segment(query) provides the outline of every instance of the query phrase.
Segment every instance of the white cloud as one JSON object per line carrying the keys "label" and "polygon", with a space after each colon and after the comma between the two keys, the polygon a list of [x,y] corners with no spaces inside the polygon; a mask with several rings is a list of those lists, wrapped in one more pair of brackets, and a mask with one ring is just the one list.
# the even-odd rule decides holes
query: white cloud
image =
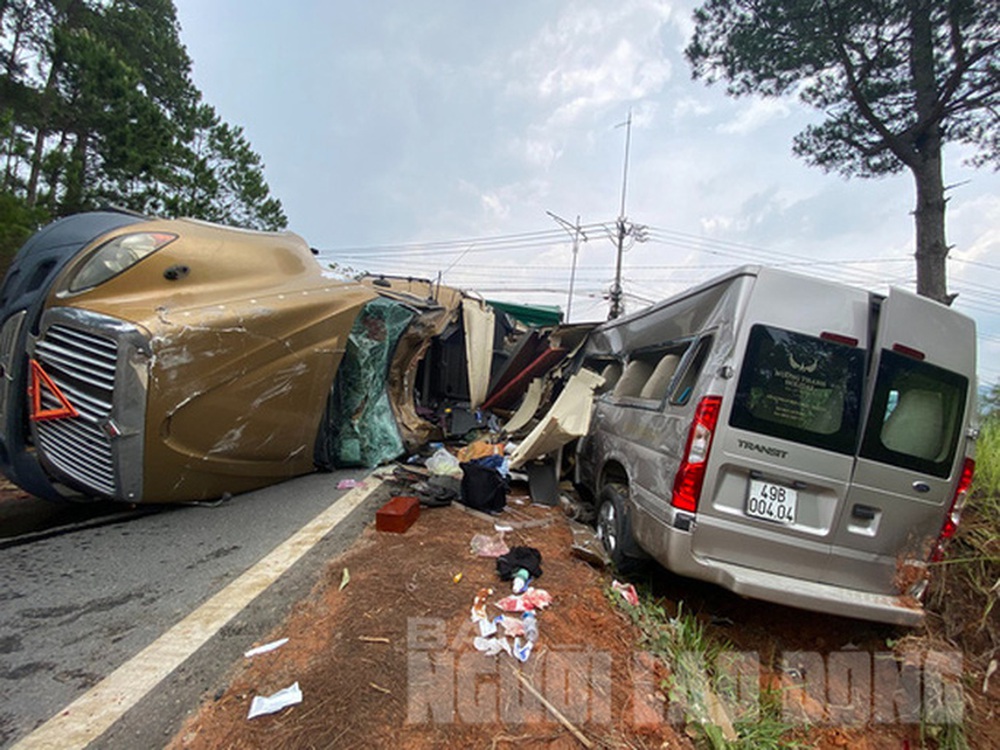
{"label": "white cloud", "polygon": [[671,112],[671,116],[676,120],[680,120],[689,117],[700,117],[708,114],[712,112],[712,107],[706,103],[693,97],[685,97],[676,101]]}
{"label": "white cloud", "polygon": [[672,67],[662,48],[662,30],[673,16],[672,5],[664,2],[633,1],[624,3],[611,10],[607,6],[586,8],[571,6],[553,23],[547,25],[523,48],[513,53],[512,64],[521,73],[509,88],[512,94],[532,99],[548,108],[547,125],[551,127],[565,126],[612,105],[636,101],[657,94],[672,76]]}
{"label": "white cloud", "polygon": [[496,193],[488,193],[481,196],[481,205],[489,220],[506,219],[510,213],[510,206]]}
{"label": "white cloud", "polygon": [[760,98],[750,99],[748,105],[741,108],[736,117],[729,122],[718,126],[717,132],[729,135],[746,135],[777,119],[786,119],[790,114],[790,107],[788,102],[780,99]]}

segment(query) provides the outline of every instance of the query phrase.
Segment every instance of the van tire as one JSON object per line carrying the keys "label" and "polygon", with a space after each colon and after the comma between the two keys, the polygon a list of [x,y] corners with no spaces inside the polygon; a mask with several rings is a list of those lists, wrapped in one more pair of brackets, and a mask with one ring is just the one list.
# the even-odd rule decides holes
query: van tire
{"label": "van tire", "polygon": [[636,550],[637,546],[632,534],[626,507],[628,496],[628,489],[626,485],[611,482],[603,488],[599,497],[596,524],[597,536],[617,572],[623,575],[635,574],[641,570],[643,561],[629,554],[629,550]]}

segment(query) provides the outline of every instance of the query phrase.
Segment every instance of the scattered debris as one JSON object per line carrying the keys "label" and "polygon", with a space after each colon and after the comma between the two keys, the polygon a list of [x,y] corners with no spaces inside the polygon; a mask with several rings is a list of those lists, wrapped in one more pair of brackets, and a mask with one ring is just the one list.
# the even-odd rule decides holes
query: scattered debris
{"label": "scattered debris", "polygon": [[521,570],[526,571],[529,577],[534,578],[542,577],[541,554],[538,549],[526,546],[515,546],[506,553],[498,557],[496,563],[497,573],[501,580],[513,580]]}
{"label": "scattered debris", "polygon": [[358,639],[363,642],[370,643],[390,644],[391,640],[385,637],[365,636],[359,636]]}
{"label": "scattered debris", "polygon": [[989,681],[993,674],[997,671],[998,667],[997,659],[991,659],[987,668],[983,681],[982,690],[983,694],[987,694],[989,689]]}
{"label": "scattered debris", "polygon": [[344,567],[342,572],[341,581],[339,585],[339,590],[343,590],[347,586],[350,581],[350,575],[348,567]]}
{"label": "scattered debris", "polygon": [[572,535],[571,554],[598,568],[608,567],[611,562],[602,544],[596,535],[594,528],[575,521],[570,521],[570,528]]}
{"label": "scattered debris", "polygon": [[503,652],[513,656],[510,643],[506,637],[494,638],[496,637],[476,637],[473,642],[474,648],[487,656],[496,656]]}
{"label": "scattered debris", "polygon": [[336,488],[339,490],[362,488],[366,486],[364,481],[352,479],[344,479],[337,482]]}
{"label": "scattered debris", "polygon": [[509,488],[508,480],[501,471],[503,457],[492,455],[483,458],[461,463],[462,476],[460,501],[465,505],[476,510],[494,513],[502,511],[506,505],[506,496]]}
{"label": "scattered debris", "polygon": [[303,696],[298,681],[289,686],[269,696],[255,696],[252,700],[247,719],[252,719],[259,716],[275,713],[285,708],[302,702]]}
{"label": "scattered debris", "polygon": [[523,663],[527,661],[532,651],[534,644],[533,642],[529,640],[522,643],[519,638],[515,638],[512,650],[513,652],[513,656],[519,661]]}
{"label": "scattered debris", "polygon": [[461,478],[462,474],[462,470],[458,459],[442,446],[437,448],[433,454],[429,457],[425,463],[426,467],[432,475],[443,476],[453,476]]}
{"label": "scattered debris", "polygon": [[245,652],[244,655],[247,658],[251,658],[255,656],[270,652],[279,648],[289,642],[289,638],[286,637],[251,649]]}
{"label": "scattered debris", "polygon": [[523,620],[507,615],[498,615],[494,620],[495,624],[504,631],[504,635],[512,637],[522,636],[526,635]]}
{"label": "scattered debris", "polygon": [[493,593],[493,588],[480,588],[476,596],[471,611],[471,622],[488,619],[486,608],[487,601]]}
{"label": "scattered debris", "polygon": [[546,590],[529,587],[523,594],[507,596],[496,603],[499,608],[508,612],[522,612],[544,608],[550,605],[552,601],[551,595]]}
{"label": "scattered debris", "polygon": [[634,585],[630,583],[624,584],[616,580],[612,580],[612,589],[622,595],[626,602],[633,606],[638,606],[639,602],[638,595]]}
{"label": "scattered debris", "polygon": [[518,447],[511,456],[511,467],[516,469],[523,466],[533,459],[553,453],[573,440],[586,434],[589,426],[592,409],[594,392],[604,381],[603,376],[585,369],[572,376],[544,418]]}
{"label": "scattered debris", "polygon": [[475,534],[470,542],[470,550],[472,554],[481,557],[486,557],[497,558],[508,553],[509,549],[505,541],[503,532],[500,532],[493,536],[482,534]]}
{"label": "scattered debris", "polygon": [[411,496],[395,496],[376,512],[376,528],[380,531],[399,533],[404,533],[418,519],[420,508],[420,503],[417,497]]}

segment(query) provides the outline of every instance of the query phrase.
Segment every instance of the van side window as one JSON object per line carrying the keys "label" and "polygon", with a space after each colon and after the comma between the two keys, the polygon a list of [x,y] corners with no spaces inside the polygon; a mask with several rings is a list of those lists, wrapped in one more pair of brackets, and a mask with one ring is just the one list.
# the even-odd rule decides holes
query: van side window
{"label": "van side window", "polygon": [[680,361],[680,357],[676,354],[669,353],[662,356],[640,392],[640,398],[649,399],[660,401],[665,397],[669,385]]}
{"label": "van side window", "polygon": [[679,366],[684,360],[684,354],[690,344],[686,342],[679,345],[672,345],[666,348],[633,352],[616,383],[612,394],[615,399],[636,399],[650,403],[644,406],[652,406],[653,402],[659,404],[667,395]]}
{"label": "van side window", "polygon": [[730,421],[731,426],[846,454],[854,453],[859,428],[862,379],[865,357],[865,350],[835,342],[774,327],[757,324],[752,327],[742,367]]}
{"label": "van side window", "polygon": [[707,359],[712,343],[711,336],[705,336],[698,341],[693,352],[687,359],[686,368],[674,387],[670,403],[677,405],[683,405],[689,401],[694,387]]}
{"label": "van side window", "polygon": [[652,364],[642,359],[632,359],[625,367],[621,376],[618,380],[613,392],[614,398],[631,397],[639,397],[643,387],[648,379],[654,368]]}
{"label": "van side window", "polygon": [[964,412],[968,381],[965,377],[932,365],[909,358],[889,350],[882,350],[872,407],[862,443],[861,456],[943,478],[949,475],[957,447],[957,438]]}

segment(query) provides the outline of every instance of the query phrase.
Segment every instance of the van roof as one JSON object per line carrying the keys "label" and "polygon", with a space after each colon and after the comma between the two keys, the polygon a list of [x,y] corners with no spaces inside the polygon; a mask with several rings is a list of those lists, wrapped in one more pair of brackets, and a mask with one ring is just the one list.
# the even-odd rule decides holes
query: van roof
{"label": "van roof", "polygon": [[[608,330],[653,314],[666,307],[671,306],[684,299],[698,295],[711,288],[729,284],[742,277],[757,277],[765,275],[773,277],[783,277],[844,288],[860,289],[868,294],[872,301],[877,303],[886,299],[887,295],[862,288],[812,275],[756,264],[747,264],[724,273],[633,313],[602,323],[597,327],[601,330]],[[922,301],[948,309],[957,316],[963,315],[929,298],[921,297]],[[914,295],[911,291],[897,287],[891,287],[907,294]]]}

